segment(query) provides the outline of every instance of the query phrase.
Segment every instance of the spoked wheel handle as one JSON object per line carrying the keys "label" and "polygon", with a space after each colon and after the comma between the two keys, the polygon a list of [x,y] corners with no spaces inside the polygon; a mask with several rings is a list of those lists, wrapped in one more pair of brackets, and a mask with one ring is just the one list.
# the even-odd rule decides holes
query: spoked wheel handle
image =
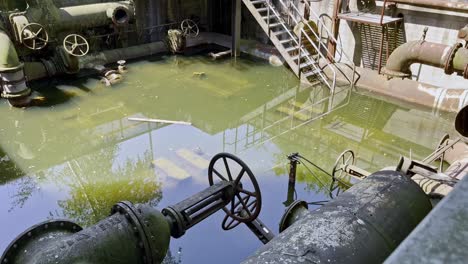
{"label": "spoked wheel handle", "polygon": [[77,34],[71,34],[67,36],[66,36],[63,41],[63,46],[66,52],[71,55],[77,57],[81,57],[87,55],[89,51],[89,44],[87,40],[82,36]]}
{"label": "spoked wheel handle", "polygon": [[[227,181],[233,184],[234,195],[228,205],[223,208],[226,215],[222,223],[222,228],[225,230],[229,230],[235,228],[241,223],[248,223],[254,221],[260,213],[262,200],[261,199],[261,192],[257,181],[251,170],[244,162],[234,155],[227,153],[220,153],[213,157],[208,168],[208,175],[210,187],[215,184],[215,180]],[[240,172],[236,175],[232,175],[233,169],[229,161],[236,163],[240,168]],[[225,168],[224,174],[218,171],[215,167],[218,163]],[[251,182],[250,191],[242,182],[247,180]]]}
{"label": "spoked wheel handle", "polygon": [[46,30],[41,24],[35,23],[31,23],[24,26],[21,31],[21,41],[23,45],[32,50],[40,50],[46,47],[49,41],[49,36]]}
{"label": "spoked wheel handle", "polygon": [[342,179],[342,177],[343,173],[347,174],[346,169],[348,165],[354,165],[355,163],[355,156],[353,151],[348,149],[339,155],[334,165],[332,173],[332,176],[334,180],[338,179]]}
{"label": "spoked wheel handle", "polygon": [[181,29],[185,36],[190,37],[197,37],[199,34],[199,28],[197,24],[192,20],[188,19],[186,19],[182,21],[181,25]]}

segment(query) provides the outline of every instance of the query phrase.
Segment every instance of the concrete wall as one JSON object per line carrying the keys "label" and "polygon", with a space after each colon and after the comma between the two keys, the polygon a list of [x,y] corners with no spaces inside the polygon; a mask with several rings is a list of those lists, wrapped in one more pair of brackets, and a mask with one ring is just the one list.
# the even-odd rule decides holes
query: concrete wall
{"label": "concrete wall", "polygon": [[[428,41],[451,45],[455,44],[458,40],[457,38],[458,30],[468,24],[468,14],[459,13],[422,8],[404,5],[398,5],[397,14],[401,14],[405,17],[404,32],[405,41],[419,40],[425,27],[429,28],[426,39]],[[451,76],[445,75],[442,69],[426,66],[422,66],[419,81],[447,88],[468,88],[467,81],[462,78],[455,75]],[[340,21],[340,36],[345,50],[350,57],[354,59],[357,65],[362,65],[361,55],[363,51],[358,34],[356,24],[345,21]],[[318,2],[311,2],[314,11],[318,14],[326,13],[332,16],[334,7],[336,0],[325,0]],[[412,70],[415,75],[419,72],[419,65],[413,65]],[[382,2],[376,0],[376,12],[379,12]],[[353,8],[361,9],[366,7],[354,5]],[[373,6],[371,1],[367,6]]]}

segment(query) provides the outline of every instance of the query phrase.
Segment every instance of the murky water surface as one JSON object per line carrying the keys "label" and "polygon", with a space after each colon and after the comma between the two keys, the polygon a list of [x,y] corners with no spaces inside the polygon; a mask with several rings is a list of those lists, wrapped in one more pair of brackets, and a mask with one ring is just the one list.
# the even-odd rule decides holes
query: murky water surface
{"label": "murky water surface", "polygon": [[[287,154],[298,152],[326,170],[331,171],[338,155],[346,149],[353,149],[357,157],[357,166],[370,171],[396,164],[401,154],[421,159],[430,153],[444,133],[452,130],[451,118],[437,117],[432,113],[398,106],[388,102],[345,90],[331,102],[327,100],[320,101],[325,92],[319,88],[299,87],[299,83],[288,69],[250,59],[211,61],[202,56],[188,57],[157,57],[132,63],[124,83],[111,87],[105,87],[95,78],[54,81],[36,84],[46,99],[45,106],[26,109],[12,109],[4,101],[0,101],[0,252],[23,230],[46,219],[67,218],[87,227],[108,215],[112,205],[121,200],[150,204],[160,209],[178,202],[208,187],[207,163],[217,152],[230,152],[239,156],[249,165],[259,181],[263,196],[263,207],[259,218],[276,232],[285,206],[293,198],[316,201],[329,199],[329,177],[316,171],[316,177],[312,176],[303,165],[299,165],[298,182],[295,192],[287,192]],[[243,224],[228,233],[220,228],[224,214],[220,212],[188,231],[185,236],[171,242],[171,263],[238,263],[262,245]],[[128,117],[158,118],[193,122],[193,126],[153,124],[128,121]],[[333,110],[330,114],[320,118],[327,110]]]}

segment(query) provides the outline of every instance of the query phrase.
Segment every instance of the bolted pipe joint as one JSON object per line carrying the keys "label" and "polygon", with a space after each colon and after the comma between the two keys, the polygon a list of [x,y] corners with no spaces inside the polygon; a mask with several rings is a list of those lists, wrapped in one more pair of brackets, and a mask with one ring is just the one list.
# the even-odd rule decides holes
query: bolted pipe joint
{"label": "bolted pipe joint", "polygon": [[111,260],[117,259],[122,263],[132,263],[145,264],[161,263],[165,257],[169,246],[170,238],[170,232],[169,225],[165,217],[158,211],[146,205],[134,205],[129,202],[120,202],[113,207],[111,216],[84,230],[76,224],[67,220],[50,221],[34,226],[24,232],[11,243],[0,259],[0,263],[44,264],[49,263],[107,263]]}

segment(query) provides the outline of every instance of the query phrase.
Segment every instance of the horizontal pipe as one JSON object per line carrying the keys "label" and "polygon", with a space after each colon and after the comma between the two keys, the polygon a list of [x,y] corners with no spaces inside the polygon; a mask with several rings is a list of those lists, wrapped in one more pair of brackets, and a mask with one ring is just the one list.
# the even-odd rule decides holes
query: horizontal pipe
{"label": "horizontal pipe", "polygon": [[380,171],[363,180],[318,210],[301,215],[299,219],[242,263],[247,264],[267,263],[272,264],[295,263],[382,263],[391,253],[430,211],[432,207],[428,198],[420,188],[406,176],[394,171]]}
{"label": "horizontal pipe", "polygon": [[441,10],[452,11],[457,12],[468,13],[468,4],[466,1],[460,0],[462,1],[439,0],[389,0],[389,2],[391,2],[415,6],[436,9]]}
{"label": "horizontal pipe", "polygon": [[439,68],[446,69],[446,73],[449,74],[456,72],[461,75],[464,73],[466,65],[468,64],[468,49],[462,48],[424,41],[411,41],[400,46],[392,52],[383,71],[384,74],[391,77],[397,77],[408,78],[412,76],[410,68],[412,64],[417,63],[433,66]]}
{"label": "horizontal pipe", "polygon": [[130,1],[123,1],[119,2],[116,2],[93,4],[58,8],[60,17],[55,26],[61,29],[83,28],[101,26],[108,24],[112,22],[115,24],[125,24],[134,18],[134,8]]}

